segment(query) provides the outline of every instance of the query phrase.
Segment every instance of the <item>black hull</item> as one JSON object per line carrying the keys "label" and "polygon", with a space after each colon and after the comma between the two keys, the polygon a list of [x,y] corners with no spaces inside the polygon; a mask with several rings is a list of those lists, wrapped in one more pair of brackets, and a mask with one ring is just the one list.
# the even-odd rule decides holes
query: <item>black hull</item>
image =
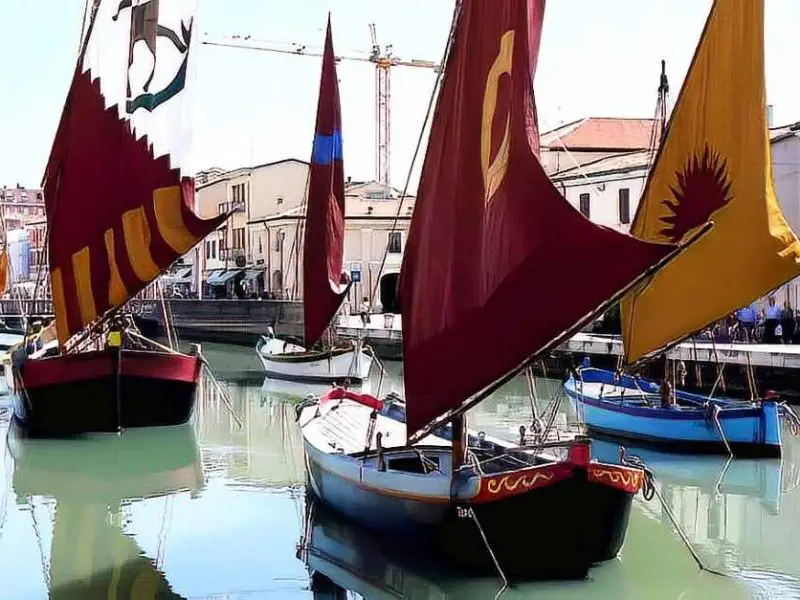
{"label": "black hull", "polygon": [[[639,436],[586,425],[587,432],[595,439],[623,444],[627,441],[643,447],[679,454],[729,455],[728,450],[725,444],[721,442],[679,441],[666,441],[643,436]],[[731,450],[736,458],[781,458],[782,451],[780,446],[765,444],[751,444],[732,442],[730,444]]]}
{"label": "black hull", "polygon": [[[380,531],[381,539],[404,546],[411,545],[441,561],[454,571],[473,576],[496,576],[497,569],[478,528],[468,510],[473,510],[495,556],[507,578],[518,581],[559,580],[583,580],[592,566],[617,556],[624,542],[633,498],[633,494],[605,485],[589,482],[583,472],[568,480],[489,503],[452,505],[440,524],[398,535]],[[309,494],[321,503],[342,514],[337,508],[314,494],[309,485]]]}
{"label": "black hull", "polygon": [[[490,503],[471,505],[495,556],[507,577],[517,580],[583,579],[593,565],[616,557],[623,544],[628,524],[633,495],[611,487],[587,481],[584,471],[562,482]],[[491,574],[497,571],[473,518],[459,516],[459,508],[455,506],[438,534],[437,547],[459,570],[474,574]]]}
{"label": "black hull", "polygon": [[14,404],[15,419],[33,436],[61,437],[91,432],[116,432],[121,429],[142,427],[179,425],[187,422],[191,416],[195,401],[195,384],[136,377],[122,377],[121,386],[120,419],[117,418],[117,408],[115,398],[115,379],[110,377],[31,389],[16,398]]}

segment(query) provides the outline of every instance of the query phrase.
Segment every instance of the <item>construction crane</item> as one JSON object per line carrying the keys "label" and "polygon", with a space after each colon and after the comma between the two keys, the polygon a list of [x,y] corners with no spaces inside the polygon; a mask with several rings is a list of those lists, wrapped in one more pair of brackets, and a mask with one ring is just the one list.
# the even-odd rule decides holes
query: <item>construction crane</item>
{"label": "construction crane", "polygon": [[[396,66],[430,69],[438,74],[441,65],[433,61],[413,59],[407,61],[394,56],[391,45],[387,45],[382,49],[378,43],[375,23],[370,23],[369,28],[372,46],[368,56],[336,55],[336,61],[347,60],[373,63],[375,67],[375,180],[382,184],[390,186],[391,134],[391,84],[390,76],[391,68]],[[308,45],[296,43],[281,43],[255,39],[250,36],[237,35],[218,38],[213,38],[206,34],[202,42],[206,45],[263,51],[298,56],[306,56],[317,57],[322,56],[322,52],[310,50]]]}

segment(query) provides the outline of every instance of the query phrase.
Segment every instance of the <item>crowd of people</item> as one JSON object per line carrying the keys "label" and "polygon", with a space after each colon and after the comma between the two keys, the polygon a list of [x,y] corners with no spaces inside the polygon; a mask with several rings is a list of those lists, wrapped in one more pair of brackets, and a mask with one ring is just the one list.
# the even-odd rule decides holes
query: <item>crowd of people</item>
{"label": "crowd of people", "polygon": [[703,333],[700,337],[712,337],[716,341],[723,343],[728,342],[761,343],[766,344],[791,344],[800,343],[800,312],[792,307],[788,301],[784,302],[782,307],[777,303],[774,297],[770,296],[765,307],[759,309],[757,305],[753,303],[740,309],[714,324],[708,331]]}

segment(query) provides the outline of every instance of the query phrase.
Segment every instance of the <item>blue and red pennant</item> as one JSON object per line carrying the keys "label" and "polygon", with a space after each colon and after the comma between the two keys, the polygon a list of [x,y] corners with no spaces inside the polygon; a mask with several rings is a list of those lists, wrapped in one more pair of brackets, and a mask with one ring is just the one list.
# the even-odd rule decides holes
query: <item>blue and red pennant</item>
{"label": "blue and red pennant", "polygon": [[343,254],[345,223],[345,203],[340,101],[330,20],[330,16],[328,21],[322,67],[315,133],[311,162],[304,246],[304,306],[305,340],[307,347],[312,346],[323,334],[344,299],[347,287],[343,272]]}

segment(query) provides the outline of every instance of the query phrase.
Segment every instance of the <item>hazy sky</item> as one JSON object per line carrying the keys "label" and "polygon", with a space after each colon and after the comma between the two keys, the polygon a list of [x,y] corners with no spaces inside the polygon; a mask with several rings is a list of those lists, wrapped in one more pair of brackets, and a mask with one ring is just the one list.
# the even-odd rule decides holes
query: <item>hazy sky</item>
{"label": "hazy sky", "polygon": [[[708,0],[548,0],[539,65],[535,84],[542,130],[585,116],[653,116],[660,58],[666,59],[674,101],[712,1]],[[293,156],[306,159],[310,153],[321,59],[202,46],[199,56],[195,140],[198,164],[230,168]],[[0,0],[0,23],[4,25],[0,41],[0,184],[38,186],[74,64],[84,0]],[[440,60],[448,34],[453,0],[200,0],[199,32],[215,36],[238,34],[274,41],[322,46],[327,12],[331,10],[336,54],[364,55],[370,48],[368,23],[375,22],[380,44],[393,44],[394,53],[401,58]],[[800,79],[798,75],[800,4],[797,0],[767,0],[766,45],[768,101],[773,105],[776,125],[800,120]],[[343,105],[346,172],[356,180],[374,177],[374,68],[367,63],[342,61],[338,66]],[[392,181],[399,187],[405,178],[435,77],[431,70],[396,68],[392,72]]]}

